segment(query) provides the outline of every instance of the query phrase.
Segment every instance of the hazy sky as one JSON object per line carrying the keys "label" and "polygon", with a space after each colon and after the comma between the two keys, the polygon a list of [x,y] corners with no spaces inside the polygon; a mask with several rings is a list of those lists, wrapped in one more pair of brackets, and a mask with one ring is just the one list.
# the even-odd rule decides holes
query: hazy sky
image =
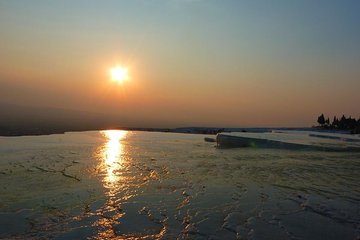
{"label": "hazy sky", "polygon": [[[195,125],[248,127],[253,126],[311,126],[321,112],[329,115],[344,114],[360,117],[360,1],[303,0],[299,1],[279,0],[248,1],[198,0],[146,0],[110,1],[70,0],[66,1],[2,0],[0,4],[0,102],[37,106],[50,106],[94,112],[102,112],[154,126],[191,126]],[[112,82],[109,76],[109,69],[118,64],[125,66],[129,69],[130,79],[122,84]]]}

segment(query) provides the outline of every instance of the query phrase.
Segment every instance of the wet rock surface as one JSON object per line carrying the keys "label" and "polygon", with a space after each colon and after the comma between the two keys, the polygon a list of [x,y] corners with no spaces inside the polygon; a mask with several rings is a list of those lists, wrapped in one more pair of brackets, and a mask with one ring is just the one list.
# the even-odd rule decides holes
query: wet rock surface
{"label": "wet rock surface", "polygon": [[217,149],[205,142],[203,135],[114,131],[98,132],[68,133],[61,135],[26,137],[0,138],[0,238],[11,239],[221,239],[358,239],[360,235],[360,153],[250,149]]}

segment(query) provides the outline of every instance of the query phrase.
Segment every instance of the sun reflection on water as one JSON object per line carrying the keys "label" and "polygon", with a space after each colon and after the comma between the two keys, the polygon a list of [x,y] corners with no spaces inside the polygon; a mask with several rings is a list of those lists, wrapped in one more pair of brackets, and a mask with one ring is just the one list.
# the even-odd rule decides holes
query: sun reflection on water
{"label": "sun reflection on water", "polygon": [[[132,210],[128,213],[127,203],[135,200],[129,200],[134,198],[143,191],[143,187],[148,184],[151,180],[158,180],[159,176],[158,172],[152,168],[139,162],[137,153],[140,149],[134,142],[133,136],[137,133],[120,130],[107,130],[99,132],[103,138],[103,142],[96,151],[96,156],[99,161],[96,169],[96,173],[100,178],[105,189],[104,194],[105,203],[96,211],[100,218],[92,224],[100,229],[95,239],[159,239],[166,233],[166,229],[164,225],[157,230],[160,232],[154,231],[148,232],[148,227],[145,225],[132,231],[127,231],[123,233],[121,229],[125,229],[133,224],[128,219],[139,217],[135,214],[130,215]],[[139,215],[151,213],[141,212],[144,206],[139,205]]]}
{"label": "sun reflection on water", "polygon": [[124,152],[124,147],[121,141],[127,136],[127,131],[119,130],[105,130],[100,133],[108,139],[104,146],[102,153],[101,152],[104,166],[106,170],[106,175],[104,179],[105,184],[108,187],[110,187],[121,179],[118,173],[122,168],[124,164],[124,160],[123,156]]}

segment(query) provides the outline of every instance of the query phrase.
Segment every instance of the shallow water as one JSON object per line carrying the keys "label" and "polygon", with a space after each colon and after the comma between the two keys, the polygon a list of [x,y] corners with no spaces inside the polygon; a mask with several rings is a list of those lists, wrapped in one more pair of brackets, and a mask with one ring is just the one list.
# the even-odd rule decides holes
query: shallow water
{"label": "shallow water", "polygon": [[21,239],[185,239],[358,239],[360,235],[360,153],[262,149],[215,149],[212,143],[204,142],[204,135],[117,131],[111,130],[102,132],[67,133],[62,135],[19,137],[0,137],[0,238]]}

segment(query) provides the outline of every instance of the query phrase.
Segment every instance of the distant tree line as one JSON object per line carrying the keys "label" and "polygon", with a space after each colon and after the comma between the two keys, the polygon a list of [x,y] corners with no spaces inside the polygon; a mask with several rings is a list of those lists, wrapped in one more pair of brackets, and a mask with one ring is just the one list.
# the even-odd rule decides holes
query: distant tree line
{"label": "distant tree line", "polygon": [[324,114],[321,114],[318,118],[317,122],[318,122],[320,127],[326,129],[344,130],[348,130],[352,133],[356,133],[356,134],[360,133],[360,117],[357,121],[356,119],[351,117],[352,116],[346,117],[344,115],[339,119],[335,115],[331,123],[329,117],[325,118]]}

